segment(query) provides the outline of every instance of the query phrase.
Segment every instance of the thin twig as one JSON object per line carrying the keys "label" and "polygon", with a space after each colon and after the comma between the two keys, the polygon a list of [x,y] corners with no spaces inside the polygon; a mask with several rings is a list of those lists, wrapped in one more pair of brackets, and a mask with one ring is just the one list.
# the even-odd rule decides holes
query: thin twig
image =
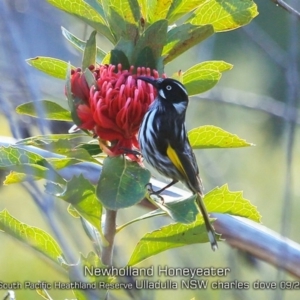
{"label": "thin twig", "polygon": [[273,2],[277,5],[281,7],[298,18],[299,20],[300,18],[300,12],[299,12],[285,2],[286,1],[280,0],[272,0],[272,2]]}

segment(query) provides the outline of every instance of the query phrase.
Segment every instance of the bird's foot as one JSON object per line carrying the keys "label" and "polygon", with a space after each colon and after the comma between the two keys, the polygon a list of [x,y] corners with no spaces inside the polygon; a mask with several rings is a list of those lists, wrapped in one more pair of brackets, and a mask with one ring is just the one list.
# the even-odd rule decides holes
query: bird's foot
{"label": "bird's foot", "polygon": [[161,190],[155,191],[153,189],[152,183],[147,183],[145,187],[146,187],[148,192],[149,192],[150,198],[152,194],[153,195],[157,196],[161,201],[163,205],[164,203],[164,199],[160,194]]}

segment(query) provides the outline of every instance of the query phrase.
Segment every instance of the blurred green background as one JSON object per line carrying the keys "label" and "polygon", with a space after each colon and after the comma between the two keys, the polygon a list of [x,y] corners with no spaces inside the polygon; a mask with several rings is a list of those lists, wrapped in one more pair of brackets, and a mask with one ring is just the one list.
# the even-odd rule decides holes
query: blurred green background
{"label": "blurred green background", "polygon": [[[207,60],[223,60],[235,66],[231,71],[224,73],[220,83],[212,90],[202,95],[191,98],[187,116],[187,129],[208,124],[218,126],[256,145],[248,148],[221,150],[204,150],[196,152],[200,172],[206,191],[227,183],[231,191],[244,191],[244,197],[257,206],[263,218],[262,222],[267,227],[279,233],[283,225],[287,229],[289,238],[299,243],[300,185],[300,144],[298,123],[293,136],[293,150],[291,178],[290,201],[287,208],[284,195],[286,176],[287,148],[287,126],[284,119],[262,110],[271,110],[281,114],[280,108],[288,99],[289,87],[284,66],[288,63],[290,46],[290,15],[271,1],[257,0],[259,15],[249,26],[234,31],[217,34],[166,66],[166,73],[170,75],[179,70],[185,70],[196,63]],[[24,59],[40,55],[56,57],[80,66],[81,53],[75,51],[62,37],[60,28],[61,24],[82,39],[86,39],[90,30],[77,20],[58,11],[44,1],[13,1],[0,2],[0,33],[1,37],[0,64],[1,71],[0,91],[2,114],[0,118],[0,136],[12,136],[11,130],[16,130],[20,137],[27,127],[30,135],[37,134],[36,120],[17,116],[13,110],[18,104],[36,99],[64,99],[64,82],[43,75],[24,63]],[[194,245],[165,252],[145,261],[139,266],[164,265],[175,267],[231,267],[230,275],[219,280],[227,281],[238,280],[252,283],[256,280],[265,281],[276,281],[278,269],[240,253],[225,243],[220,243],[219,251],[213,253],[208,244]],[[68,281],[67,276],[58,267],[4,233],[0,233],[0,281],[8,282],[17,281]],[[140,291],[135,299],[159,299],[166,297],[181,299],[252,299],[275,299],[276,295],[282,299],[299,299],[299,291],[286,291],[282,294],[268,290],[250,290],[162,290]],[[54,236],[53,229],[23,187],[14,185],[0,187],[0,210],[7,208],[12,215],[24,223],[42,228]],[[78,261],[80,252],[86,255],[93,247],[83,231],[79,220],[72,217],[66,211],[67,205],[58,200],[52,203],[58,212],[55,219],[60,232],[69,245],[69,249]],[[126,264],[135,245],[144,234],[170,221],[156,217],[128,227],[116,237],[115,265],[120,267]],[[147,212],[144,208],[134,207],[118,212],[118,225]],[[17,290],[17,299],[42,299],[32,290]],[[54,299],[73,299],[72,292],[54,290],[49,292]],[[133,299],[132,295],[120,291],[112,293],[115,299]],[[103,49],[110,50],[110,44],[100,36],[98,43]],[[67,132],[67,127],[55,124],[51,130]],[[283,207],[288,210],[288,221],[282,225]],[[299,37],[300,22],[297,22],[296,31]],[[0,299],[6,293],[0,290]],[[298,46],[298,65],[299,69],[299,44]],[[163,281],[170,278],[158,278]],[[209,278],[214,281],[219,278]]]}

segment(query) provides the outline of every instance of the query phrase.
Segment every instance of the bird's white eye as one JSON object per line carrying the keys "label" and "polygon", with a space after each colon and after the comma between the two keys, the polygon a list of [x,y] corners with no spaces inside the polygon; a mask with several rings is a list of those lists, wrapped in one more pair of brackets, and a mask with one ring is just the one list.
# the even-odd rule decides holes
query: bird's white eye
{"label": "bird's white eye", "polygon": [[167,85],[166,88],[169,92],[172,88],[172,86],[171,85]]}

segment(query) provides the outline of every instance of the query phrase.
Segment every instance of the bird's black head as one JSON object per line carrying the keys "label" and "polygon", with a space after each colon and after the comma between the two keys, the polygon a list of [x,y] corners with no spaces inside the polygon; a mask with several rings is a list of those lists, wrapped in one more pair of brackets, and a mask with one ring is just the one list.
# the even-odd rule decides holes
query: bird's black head
{"label": "bird's black head", "polygon": [[159,97],[163,100],[168,101],[166,102],[177,103],[188,102],[188,95],[186,90],[183,84],[180,82],[174,79],[170,78],[164,78],[154,79],[147,77],[142,76],[137,78],[140,79],[151,84],[157,89]]}

